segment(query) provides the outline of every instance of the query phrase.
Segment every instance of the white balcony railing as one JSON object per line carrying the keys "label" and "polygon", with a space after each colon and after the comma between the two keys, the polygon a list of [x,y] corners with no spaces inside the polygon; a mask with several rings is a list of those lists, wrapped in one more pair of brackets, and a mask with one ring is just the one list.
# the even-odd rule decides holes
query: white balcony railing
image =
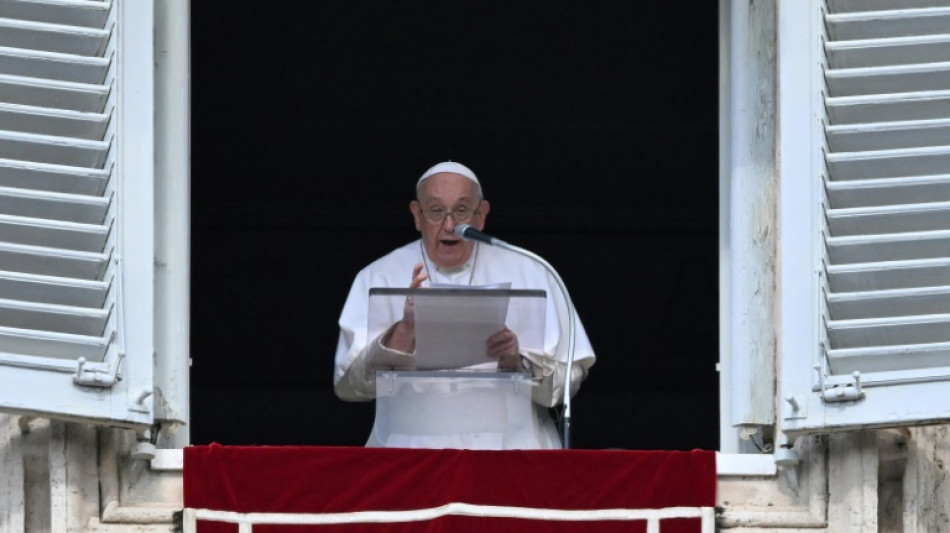
{"label": "white balcony railing", "polygon": [[319,525],[361,523],[390,523],[424,521],[452,515],[491,518],[512,518],[545,521],[646,521],[647,533],[662,533],[661,521],[665,519],[684,518],[700,518],[702,533],[715,533],[715,515],[713,507],[676,507],[657,509],[623,509],[565,510],[450,503],[439,507],[400,511],[363,511],[359,512],[310,514],[304,513],[242,513],[204,509],[185,508],[183,516],[184,533],[197,533],[197,521],[211,521],[238,524],[238,533],[252,533],[254,525]]}

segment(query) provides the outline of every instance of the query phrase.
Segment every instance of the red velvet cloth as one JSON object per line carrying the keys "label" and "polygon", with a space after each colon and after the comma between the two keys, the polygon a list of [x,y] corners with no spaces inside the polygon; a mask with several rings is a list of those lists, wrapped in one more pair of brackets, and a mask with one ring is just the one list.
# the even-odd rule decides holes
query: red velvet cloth
{"label": "red velvet cloth", "polygon": [[[612,509],[649,509],[683,506],[714,506],[716,481],[715,452],[555,450],[513,451],[436,450],[379,448],[274,446],[266,447],[224,446],[214,445],[187,447],[184,453],[184,502],[186,507],[247,512],[327,513],[426,509],[454,502],[473,504],[573,510]],[[501,518],[450,516],[419,522],[301,526],[255,526],[254,532],[397,532],[520,531],[583,532],[645,531],[645,522],[607,521],[571,522]],[[699,532],[699,519],[663,520],[662,533]],[[236,525],[204,521],[198,525],[201,533],[238,531]]]}

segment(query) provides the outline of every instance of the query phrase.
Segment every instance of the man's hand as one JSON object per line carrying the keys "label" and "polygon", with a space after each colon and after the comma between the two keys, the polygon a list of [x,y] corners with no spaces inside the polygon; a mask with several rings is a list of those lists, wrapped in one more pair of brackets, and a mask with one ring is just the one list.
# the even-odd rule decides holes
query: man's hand
{"label": "man's hand", "polygon": [[488,339],[487,346],[487,353],[490,358],[498,359],[498,368],[508,370],[517,370],[521,368],[518,339],[514,332],[507,328],[495,334]]}
{"label": "man's hand", "polygon": [[[383,344],[388,348],[400,351],[406,353],[411,353],[414,349],[415,342],[414,335],[414,305],[412,297],[408,296],[404,302],[403,317],[393,328],[388,338],[383,340]],[[411,282],[409,288],[412,289],[419,288],[423,282],[428,278],[427,274],[423,272],[423,263],[417,263],[413,269]]]}
{"label": "man's hand", "polygon": [[[402,323],[409,327],[414,329],[414,305],[412,296],[408,296],[404,305],[404,313]],[[423,263],[418,263],[413,267],[412,279],[409,288],[414,289],[419,288],[421,285],[428,277],[426,273],[422,272],[423,268]]]}

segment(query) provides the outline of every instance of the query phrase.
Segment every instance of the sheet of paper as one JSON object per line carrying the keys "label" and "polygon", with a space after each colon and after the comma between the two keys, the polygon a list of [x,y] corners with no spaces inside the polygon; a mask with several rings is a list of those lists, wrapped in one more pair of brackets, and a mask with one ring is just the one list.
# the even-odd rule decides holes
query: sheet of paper
{"label": "sheet of paper", "polygon": [[490,362],[487,353],[487,339],[504,329],[510,298],[507,294],[499,294],[497,289],[504,291],[510,288],[510,283],[476,287],[436,284],[430,288],[446,290],[433,291],[433,295],[415,294],[414,300],[416,349],[415,353],[417,368],[421,370],[452,369]]}

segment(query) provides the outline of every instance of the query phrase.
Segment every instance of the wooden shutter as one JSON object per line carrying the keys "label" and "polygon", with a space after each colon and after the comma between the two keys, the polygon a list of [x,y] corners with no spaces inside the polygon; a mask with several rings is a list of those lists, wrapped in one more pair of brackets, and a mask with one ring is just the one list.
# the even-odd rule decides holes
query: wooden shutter
{"label": "wooden shutter", "polygon": [[0,383],[0,410],[135,425],[152,423],[152,365],[153,173],[152,2],[148,0],[0,0]]}
{"label": "wooden shutter", "polygon": [[[802,284],[818,294],[807,303],[819,307],[813,314],[817,336],[812,347],[803,346],[783,352],[784,415],[787,431],[817,431],[858,426],[888,426],[950,419],[950,299],[950,0],[826,0],[801,3],[813,11],[802,19],[810,21],[816,63],[807,94],[790,87],[785,96],[804,95],[797,109],[815,122],[814,136],[781,139],[789,154],[797,152],[792,143],[810,143],[809,155],[815,162],[808,175],[782,176],[786,183],[796,179],[814,180],[808,204],[799,205],[800,229],[783,227],[783,234],[809,230],[817,245],[808,251],[815,278]],[[796,111],[792,102],[782,102],[786,114]],[[794,224],[794,218],[786,215],[784,225]],[[786,274],[806,274],[803,268]],[[796,313],[788,305],[782,313]],[[785,77],[790,86],[800,83]],[[797,209],[789,202],[782,209]]]}

